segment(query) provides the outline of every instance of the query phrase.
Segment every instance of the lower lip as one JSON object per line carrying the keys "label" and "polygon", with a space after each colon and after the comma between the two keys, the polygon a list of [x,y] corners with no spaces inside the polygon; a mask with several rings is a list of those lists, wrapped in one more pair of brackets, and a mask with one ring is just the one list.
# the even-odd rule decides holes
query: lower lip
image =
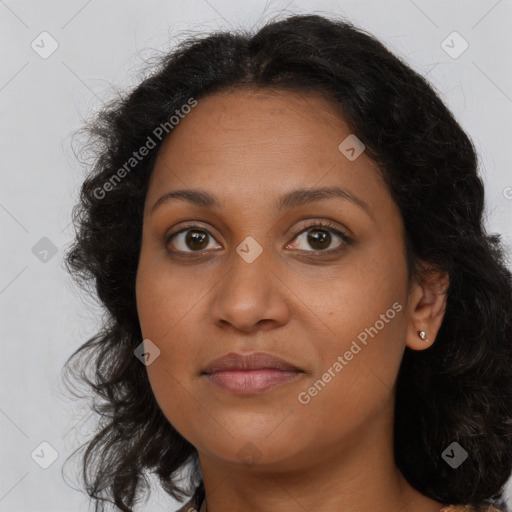
{"label": "lower lip", "polygon": [[256,370],[234,370],[220,371],[210,374],[205,375],[211,383],[218,387],[239,395],[252,395],[260,393],[285,383],[293,379],[302,374],[302,372],[292,371],[285,371],[273,369],[258,369]]}

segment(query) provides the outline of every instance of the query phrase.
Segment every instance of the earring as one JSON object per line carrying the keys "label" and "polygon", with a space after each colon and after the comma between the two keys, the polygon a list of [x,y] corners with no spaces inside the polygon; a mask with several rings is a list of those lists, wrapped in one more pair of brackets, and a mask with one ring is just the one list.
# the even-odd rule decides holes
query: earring
{"label": "earring", "polygon": [[418,336],[423,340],[427,342],[428,342],[428,340],[426,336],[426,332],[424,331],[417,331]]}

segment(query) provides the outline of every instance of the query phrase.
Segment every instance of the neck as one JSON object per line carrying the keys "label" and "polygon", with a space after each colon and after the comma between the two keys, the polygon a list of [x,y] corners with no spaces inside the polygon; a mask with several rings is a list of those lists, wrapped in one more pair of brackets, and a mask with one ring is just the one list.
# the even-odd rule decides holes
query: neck
{"label": "neck", "polygon": [[230,463],[199,452],[199,460],[206,496],[201,512],[214,512],[239,511],[265,512],[269,510],[280,512],[353,510],[373,512],[388,512],[392,510],[423,512],[439,512],[443,505],[423,495],[411,487],[395,465],[393,454],[393,407],[382,410],[383,416],[363,427],[340,446],[317,449],[315,453],[304,450],[284,463],[267,465],[262,460],[250,467],[240,463]]}

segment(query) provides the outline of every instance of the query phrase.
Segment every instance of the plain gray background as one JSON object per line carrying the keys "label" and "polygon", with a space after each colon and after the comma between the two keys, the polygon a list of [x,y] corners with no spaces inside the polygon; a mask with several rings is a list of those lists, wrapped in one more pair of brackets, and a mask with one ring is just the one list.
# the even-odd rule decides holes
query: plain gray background
{"label": "plain gray background", "polygon": [[[258,27],[275,14],[310,13],[343,15],[378,37],[420,73],[427,76],[476,145],[486,189],[488,230],[500,233],[512,254],[512,181],[510,148],[512,115],[512,0],[494,0],[296,1],[191,0],[185,3],[164,0],[124,1],[89,0],[45,1],[0,0],[0,91],[1,155],[0,224],[2,236],[0,275],[0,299],[3,355],[0,359],[1,390],[0,403],[0,512],[72,512],[92,510],[87,497],[76,489],[75,467],[68,462],[63,475],[62,465],[71,452],[90,437],[93,418],[86,405],[72,400],[60,382],[62,365],[70,353],[94,333],[101,320],[97,306],[80,296],[62,266],[63,253],[73,236],[69,218],[84,174],[71,149],[71,134],[80,127],[82,117],[92,115],[111,94],[111,85],[122,88],[136,84],[145,60],[161,50],[171,49],[181,38],[221,28]],[[172,512],[178,505],[155,487],[148,503],[136,510]],[[445,40],[452,46],[451,55],[442,48]],[[59,47],[48,57],[53,44]]]}

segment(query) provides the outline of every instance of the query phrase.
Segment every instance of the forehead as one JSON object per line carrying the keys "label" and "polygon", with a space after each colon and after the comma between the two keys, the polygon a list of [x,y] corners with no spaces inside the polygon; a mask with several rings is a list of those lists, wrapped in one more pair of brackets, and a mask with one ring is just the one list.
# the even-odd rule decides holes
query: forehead
{"label": "forehead", "polygon": [[[161,153],[179,153],[180,159],[184,158],[189,162],[206,162],[211,154],[231,160],[248,155],[255,156],[264,153],[275,158],[280,154],[288,158],[294,154],[310,154],[313,149],[317,148],[316,153],[335,154],[337,144],[333,149],[331,137],[318,147],[318,143],[330,132],[336,140],[344,133],[349,133],[348,126],[336,111],[336,105],[318,94],[310,94],[276,90],[243,89],[223,92],[201,98],[195,108],[175,127],[162,146]],[[192,143],[192,147],[185,147],[185,143]]]}
{"label": "forehead", "polygon": [[162,145],[154,168],[147,199],[156,200],[158,194],[173,188],[208,188],[221,197],[269,197],[269,191],[288,191],[292,186],[304,187],[340,185],[369,194],[376,192],[385,193],[376,164],[363,153],[352,162],[340,152],[339,146],[352,132],[340,113],[340,109],[335,103],[318,93],[301,93],[278,90],[258,90],[245,88],[215,94],[199,99],[197,105],[173,129]]}

